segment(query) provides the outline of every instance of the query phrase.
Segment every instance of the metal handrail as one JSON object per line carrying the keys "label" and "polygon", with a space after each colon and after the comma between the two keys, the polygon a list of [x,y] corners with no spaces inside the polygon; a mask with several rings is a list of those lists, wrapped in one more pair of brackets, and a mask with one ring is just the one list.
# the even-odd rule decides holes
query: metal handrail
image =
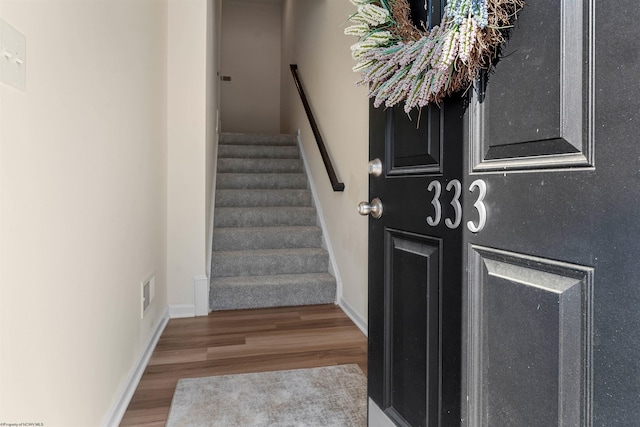
{"label": "metal handrail", "polygon": [[290,64],[290,69],[309,121],[319,149],[323,161],[331,183],[333,190],[339,192],[344,191],[345,185],[338,180],[336,173],[322,138],[301,83],[297,70],[297,64]]}

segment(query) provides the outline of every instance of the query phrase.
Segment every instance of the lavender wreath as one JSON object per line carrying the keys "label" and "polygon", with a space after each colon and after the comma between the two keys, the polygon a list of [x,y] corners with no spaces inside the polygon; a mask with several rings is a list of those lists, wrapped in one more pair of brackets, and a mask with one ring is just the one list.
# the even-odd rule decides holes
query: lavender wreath
{"label": "lavender wreath", "polygon": [[377,109],[382,104],[389,108],[403,101],[406,114],[416,107],[420,108],[432,103],[439,104],[446,96],[469,87],[482,69],[489,70],[501,44],[506,41],[505,29],[510,28],[524,5],[524,0],[449,0],[440,23],[429,30],[417,28],[411,21],[408,0],[350,0],[357,8],[357,12],[350,16],[351,25],[344,30],[345,34],[359,37],[359,41],[351,46],[352,56],[358,63],[352,69],[363,76],[357,84],[368,84],[370,98],[375,98],[374,105]]}

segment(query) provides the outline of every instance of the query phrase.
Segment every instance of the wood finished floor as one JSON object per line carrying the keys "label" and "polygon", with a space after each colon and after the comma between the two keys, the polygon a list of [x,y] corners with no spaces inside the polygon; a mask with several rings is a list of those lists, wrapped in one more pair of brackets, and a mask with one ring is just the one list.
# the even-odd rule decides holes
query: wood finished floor
{"label": "wood finished floor", "polygon": [[367,374],[366,358],[367,338],[335,304],[297,307],[225,311],[215,312],[206,317],[170,320],[161,337],[125,414],[120,426],[164,426],[168,416],[171,401],[178,379],[244,373],[315,367],[355,363]]}

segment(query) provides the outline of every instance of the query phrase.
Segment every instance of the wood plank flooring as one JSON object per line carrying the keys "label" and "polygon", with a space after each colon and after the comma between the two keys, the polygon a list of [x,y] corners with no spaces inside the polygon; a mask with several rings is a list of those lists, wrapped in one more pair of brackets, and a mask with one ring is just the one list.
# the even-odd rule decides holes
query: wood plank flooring
{"label": "wood plank flooring", "polygon": [[178,379],[219,375],[305,368],[355,363],[367,374],[367,339],[337,305],[326,305],[214,312],[206,317],[170,320],[161,337],[125,414],[121,426],[164,426],[169,412],[171,401]]}

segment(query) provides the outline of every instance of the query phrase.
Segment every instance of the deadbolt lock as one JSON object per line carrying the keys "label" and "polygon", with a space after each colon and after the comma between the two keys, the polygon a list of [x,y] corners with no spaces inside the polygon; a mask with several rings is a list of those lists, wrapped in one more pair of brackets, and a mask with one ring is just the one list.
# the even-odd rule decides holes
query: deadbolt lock
{"label": "deadbolt lock", "polygon": [[382,163],[380,159],[376,158],[376,159],[370,161],[368,165],[368,173],[373,176],[377,177],[381,175],[383,170],[383,168]]}

